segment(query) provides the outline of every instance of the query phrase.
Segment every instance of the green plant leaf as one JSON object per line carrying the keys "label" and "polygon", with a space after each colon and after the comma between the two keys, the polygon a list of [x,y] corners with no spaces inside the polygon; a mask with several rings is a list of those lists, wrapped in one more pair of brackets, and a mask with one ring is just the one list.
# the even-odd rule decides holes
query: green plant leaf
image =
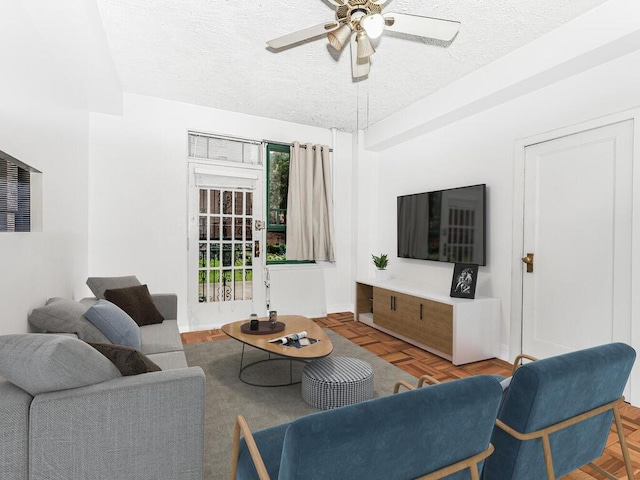
{"label": "green plant leaf", "polygon": [[373,262],[377,269],[384,270],[388,265],[388,255],[381,252],[380,256],[372,255]]}

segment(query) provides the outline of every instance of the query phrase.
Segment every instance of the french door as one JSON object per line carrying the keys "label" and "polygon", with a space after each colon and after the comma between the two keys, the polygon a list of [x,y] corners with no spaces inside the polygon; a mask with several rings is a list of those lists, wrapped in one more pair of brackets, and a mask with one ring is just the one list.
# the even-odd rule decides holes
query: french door
{"label": "french door", "polygon": [[216,328],[225,323],[248,318],[251,313],[265,314],[265,295],[263,277],[263,254],[261,250],[263,230],[259,228],[263,220],[262,168],[202,166],[192,162],[190,166],[189,238],[188,271],[189,279],[188,310],[190,330]]}

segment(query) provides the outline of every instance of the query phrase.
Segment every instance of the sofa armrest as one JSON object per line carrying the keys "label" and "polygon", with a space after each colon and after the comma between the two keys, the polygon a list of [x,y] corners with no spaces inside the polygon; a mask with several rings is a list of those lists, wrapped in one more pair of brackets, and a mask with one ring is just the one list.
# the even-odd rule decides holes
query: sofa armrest
{"label": "sofa armrest", "polygon": [[152,299],[154,304],[161,314],[166,320],[177,320],[177,294],[151,294]]}
{"label": "sofa armrest", "polygon": [[28,476],[28,447],[29,411],[32,398],[29,394],[11,383],[0,378],[0,430],[2,434],[0,438],[0,479],[15,479],[26,480]]}
{"label": "sofa armrest", "polygon": [[33,478],[77,478],[81,471],[84,478],[101,479],[125,478],[135,480],[149,479],[172,480],[203,480],[205,378],[199,366],[119,378],[91,386],[39,395],[34,398],[31,408],[30,439],[30,473]]}

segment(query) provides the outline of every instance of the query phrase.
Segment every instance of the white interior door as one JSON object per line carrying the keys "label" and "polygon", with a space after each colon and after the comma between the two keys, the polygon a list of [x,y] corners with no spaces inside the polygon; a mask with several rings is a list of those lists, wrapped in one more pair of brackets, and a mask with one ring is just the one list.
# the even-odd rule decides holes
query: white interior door
{"label": "white interior door", "polygon": [[261,168],[231,167],[216,167],[191,163],[189,167],[190,183],[189,201],[188,312],[190,331],[216,328],[226,323],[247,318],[253,311],[263,316],[266,302],[263,275],[263,242],[264,230],[256,227],[263,221],[263,173]]}
{"label": "white interior door", "polygon": [[522,351],[541,358],[613,341],[631,342],[631,271],[633,122],[627,121],[590,130],[526,147],[525,153],[524,220],[523,256],[533,254],[533,271],[529,273],[523,263]]}

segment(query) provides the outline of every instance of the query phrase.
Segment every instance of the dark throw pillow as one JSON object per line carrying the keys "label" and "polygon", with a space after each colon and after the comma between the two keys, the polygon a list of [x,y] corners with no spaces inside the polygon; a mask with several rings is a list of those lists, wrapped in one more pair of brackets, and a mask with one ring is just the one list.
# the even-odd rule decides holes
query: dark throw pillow
{"label": "dark throw pillow", "polygon": [[140,285],[131,287],[105,290],[104,294],[106,300],[116,305],[126,312],[139,326],[154,324],[163,322],[164,318],[154,304],[148,289],[147,285]]}
{"label": "dark throw pillow", "polygon": [[88,343],[101,353],[113,363],[123,376],[137,375],[145,373],[161,371],[160,367],[151,360],[145,355],[133,348],[126,346],[110,344],[106,344]]}

